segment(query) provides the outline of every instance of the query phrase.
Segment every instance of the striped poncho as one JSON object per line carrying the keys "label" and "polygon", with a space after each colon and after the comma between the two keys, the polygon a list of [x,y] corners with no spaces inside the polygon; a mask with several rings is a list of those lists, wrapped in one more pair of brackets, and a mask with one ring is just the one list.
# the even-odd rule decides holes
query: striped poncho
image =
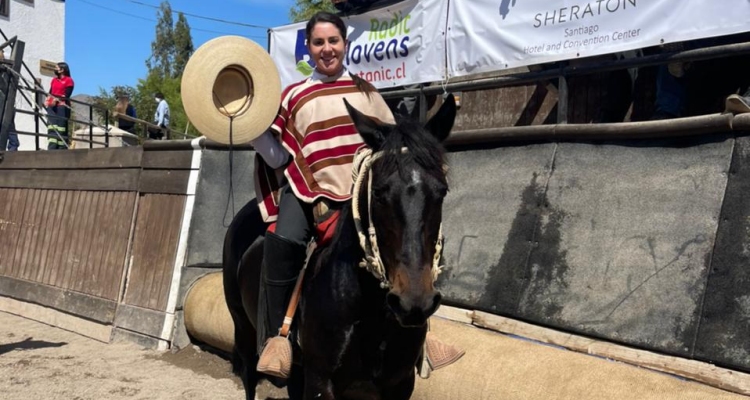
{"label": "striped poncho", "polygon": [[298,198],[309,204],[322,197],[335,201],[345,201],[351,198],[353,156],[364,144],[349,116],[344,103],[344,97],[357,110],[381,122],[394,123],[393,115],[381,96],[375,91],[368,95],[359,91],[351,77],[345,71],[337,76],[325,77],[315,74],[311,78],[289,86],[284,90],[278,115],[271,127],[292,158],[289,164],[275,171],[267,166],[260,155],[256,155],[255,180],[259,206],[266,222],[276,221],[278,211],[278,195],[284,176]]}

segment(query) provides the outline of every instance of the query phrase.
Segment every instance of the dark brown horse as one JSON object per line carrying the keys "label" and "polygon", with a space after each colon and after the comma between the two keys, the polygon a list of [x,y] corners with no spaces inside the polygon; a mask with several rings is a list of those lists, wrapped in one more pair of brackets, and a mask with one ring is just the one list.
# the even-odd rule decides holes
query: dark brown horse
{"label": "dark brown horse", "polygon": [[[352,120],[372,153],[372,158],[362,163],[372,167],[361,170],[362,185],[355,186],[354,199],[343,207],[332,243],[315,251],[306,270],[303,294],[295,327],[298,337],[295,353],[303,362],[295,365],[287,384],[291,399],[409,399],[414,388],[415,366],[420,356],[427,329],[427,319],[439,306],[441,296],[434,286],[433,275],[439,256],[443,199],[448,189],[445,173],[444,152],[441,142],[447,137],[453,125],[456,109],[453,96],[449,96],[438,112],[424,127],[408,119],[398,121],[396,125],[380,124],[347,105]],[[242,378],[248,399],[254,399],[256,385],[261,376],[255,372],[257,357],[255,330],[258,304],[258,292],[265,226],[260,219],[256,204],[253,200],[241,210],[230,225],[224,244],[224,281],[225,297],[235,325],[234,369]],[[369,240],[367,232],[368,225],[375,232],[374,243]],[[369,268],[361,268],[362,259],[370,260]]]}

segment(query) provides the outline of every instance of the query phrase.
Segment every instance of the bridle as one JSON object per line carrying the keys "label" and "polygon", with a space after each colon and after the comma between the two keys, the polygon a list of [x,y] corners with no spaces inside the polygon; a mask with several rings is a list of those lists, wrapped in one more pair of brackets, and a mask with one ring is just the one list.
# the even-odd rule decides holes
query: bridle
{"label": "bridle", "polygon": [[[354,156],[352,174],[354,185],[352,195],[352,207],[354,222],[362,249],[365,255],[359,266],[368,270],[380,283],[381,288],[385,289],[390,288],[391,284],[387,278],[385,267],[380,255],[375,227],[372,218],[372,172],[372,163],[382,157],[386,152],[380,151],[374,153],[368,148],[363,148]],[[435,252],[431,271],[434,283],[443,268],[440,264],[443,241],[442,226],[441,222],[435,247]],[[365,176],[367,176],[367,195],[368,227],[366,233],[359,209],[360,195]],[[400,149],[401,154],[409,152],[407,147]]]}

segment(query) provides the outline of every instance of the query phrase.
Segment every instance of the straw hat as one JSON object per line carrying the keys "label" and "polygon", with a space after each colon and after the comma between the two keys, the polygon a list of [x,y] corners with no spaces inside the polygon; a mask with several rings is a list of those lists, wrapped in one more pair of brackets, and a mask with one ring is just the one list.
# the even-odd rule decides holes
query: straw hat
{"label": "straw hat", "polygon": [[181,94],[184,108],[189,119],[199,132],[214,141],[226,144],[230,143],[230,116],[233,117],[232,130],[232,143],[238,144],[247,142],[258,137],[270,126],[278,112],[281,93],[281,86],[278,70],[267,52],[260,46],[251,40],[237,36],[223,36],[209,41],[198,48],[188,61],[182,76]]}

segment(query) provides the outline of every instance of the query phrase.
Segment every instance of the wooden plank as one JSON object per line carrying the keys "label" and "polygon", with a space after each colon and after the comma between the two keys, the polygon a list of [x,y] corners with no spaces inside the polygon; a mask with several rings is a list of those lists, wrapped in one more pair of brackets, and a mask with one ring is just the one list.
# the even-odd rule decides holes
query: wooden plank
{"label": "wooden plank", "polygon": [[115,314],[116,302],[67,290],[23,280],[6,277],[0,277],[0,295],[49,307],[103,323],[113,323]]}
{"label": "wooden plank", "polygon": [[190,150],[168,150],[158,151],[148,150],[143,152],[142,167],[144,169],[156,169],[179,170],[189,170],[192,166],[193,149]]}
{"label": "wooden plank", "polygon": [[23,204],[18,203],[18,189],[0,189],[0,254],[4,255],[0,259],[0,275],[9,275],[13,264],[15,253],[18,234],[20,226],[18,221],[19,217],[13,217],[20,212],[22,216]]}
{"label": "wooden plank", "polygon": [[74,216],[75,222],[73,229],[73,234],[68,244],[70,251],[67,262],[66,273],[66,279],[63,283],[62,288],[76,290],[79,286],[81,278],[81,255],[85,246],[87,227],[90,223],[91,217],[89,210],[89,206],[91,202],[92,192],[81,192]]}
{"label": "wooden plank", "polygon": [[149,271],[145,268],[141,268],[142,259],[142,255],[146,250],[149,226],[148,216],[152,205],[149,197],[145,195],[139,195],[137,200],[139,204],[137,212],[135,230],[132,241],[133,240],[130,270],[130,274],[124,299],[127,304],[137,305],[140,304],[140,295],[143,288],[142,282],[146,281],[145,274]]}
{"label": "wooden plank", "polygon": [[117,308],[114,323],[115,327],[122,328],[135,332],[153,337],[169,340],[169,337],[162,337],[163,328],[166,318],[166,313],[149,309],[132,306],[124,304],[120,304]]}
{"label": "wooden plank", "polygon": [[434,315],[441,318],[457,322],[468,324],[473,324],[474,312],[475,311],[462,309],[445,305],[441,305],[435,313]]}
{"label": "wooden plank", "polygon": [[71,286],[67,287],[77,291],[84,292],[88,278],[87,273],[87,263],[93,237],[96,226],[96,217],[95,213],[98,199],[96,192],[86,192],[85,197],[86,201],[84,210],[85,222],[82,229],[81,236],[76,246],[76,258],[77,262],[74,271],[76,272],[75,279],[71,282]]}
{"label": "wooden plank", "polygon": [[529,324],[499,316],[478,311],[474,311],[474,325],[504,333],[520,336],[545,343],[556,345],[572,350],[627,363],[661,372],[665,372],[686,378],[725,390],[750,396],[750,374],[723,368],[703,362],[655,353],[608,342],[591,339]]}
{"label": "wooden plank", "polygon": [[79,191],[68,191],[67,194],[68,199],[63,220],[61,226],[60,233],[55,244],[56,255],[58,268],[53,271],[51,281],[53,286],[64,287],[66,274],[69,274],[69,259],[71,252],[71,241],[75,233],[75,216],[81,194]]}
{"label": "wooden plank", "polygon": [[34,239],[31,257],[31,273],[29,276],[29,280],[39,283],[44,273],[44,268],[41,262],[44,249],[44,236],[48,229],[48,223],[50,222],[49,209],[49,205],[52,199],[52,190],[42,190],[42,198],[39,204],[38,212],[40,216],[39,223],[34,231]]}
{"label": "wooden plank", "polygon": [[123,206],[119,208],[123,214],[117,218],[115,234],[112,236],[118,238],[115,246],[111,246],[106,260],[106,264],[112,266],[110,267],[118,273],[119,279],[112,279],[109,286],[103,295],[103,297],[115,300],[119,300],[121,291],[125,276],[126,270],[128,249],[132,242],[131,234],[130,230],[135,222],[135,216],[134,212],[135,202],[138,195],[135,193],[128,193],[126,192],[119,195],[122,199]]}
{"label": "wooden plank", "polygon": [[473,325],[504,333],[516,335],[546,343],[557,345],[573,350],[581,352],[587,352],[589,345],[595,341],[595,340],[538,326],[507,318],[479,311],[474,311]]}
{"label": "wooden plank", "polygon": [[63,237],[63,222],[67,213],[66,208],[68,201],[70,191],[57,191],[57,204],[53,218],[55,222],[51,230],[51,234],[47,243],[47,247],[45,251],[43,261],[45,272],[41,282],[50,285],[54,285],[54,281],[55,271],[61,268],[59,253],[57,246],[59,242]]}
{"label": "wooden plank", "polygon": [[74,170],[60,170],[12,170],[0,172],[0,187],[11,188],[53,189],[62,190],[88,190],[111,191],[134,191],[138,189],[139,169],[102,169]]}
{"label": "wooden plank", "polygon": [[52,235],[55,235],[55,224],[57,221],[57,209],[59,205],[60,195],[60,191],[47,191],[47,200],[45,203],[45,215],[39,241],[35,252],[37,256],[38,260],[36,264],[38,268],[34,281],[42,283],[45,283],[44,278],[47,273],[47,255]]}
{"label": "wooden plank", "polygon": [[144,307],[156,308],[159,285],[165,268],[164,256],[164,252],[170,244],[168,240],[169,229],[168,222],[169,211],[167,205],[163,200],[166,196],[157,194],[147,195],[152,204],[150,219],[151,225],[157,227],[158,236],[154,238],[151,246],[149,246],[147,256],[142,260],[141,267],[148,269],[147,279],[141,294],[140,304]]}
{"label": "wooden plank", "polygon": [[136,230],[133,242],[132,261],[125,302],[130,305],[165,311],[168,293],[173,269],[182,214],[184,209],[184,196],[155,194],[147,194],[140,196]]}
{"label": "wooden plank", "polygon": [[186,194],[188,182],[191,170],[143,170],[141,174],[139,188],[139,193],[179,194]]}
{"label": "wooden plank", "polygon": [[164,257],[164,268],[160,284],[158,288],[158,295],[153,297],[156,301],[153,305],[155,309],[166,310],[171,287],[172,278],[174,273],[174,266],[180,239],[181,226],[185,205],[185,196],[168,196],[168,205],[170,212],[170,216],[168,225],[169,229],[169,234],[166,239],[171,246],[171,251],[166,251],[163,253]]}
{"label": "wooden plank", "polygon": [[124,168],[139,168],[142,161],[143,148],[138,146],[128,147],[89,149],[78,149],[59,152],[5,152],[3,160],[0,164],[0,170],[49,169],[101,169]]}
{"label": "wooden plank", "polygon": [[115,192],[105,192],[100,194],[103,198],[103,202],[100,207],[98,226],[98,233],[93,246],[93,252],[91,262],[93,279],[89,282],[93,284],[88,293],[101,298],[104,288],[115,271],[110,271],[109,266],[104,265],[104,259],[108,250],[106,246],[111,245],[114,218],[115,220],[115,210],[117,206]]}
{"label": "wooden plank", "polygon": [[97,277],[94,276],[93,272],[95,261],[95,256],[97,249],[97,240],[100,240],[103,235],[102,227],[101,209],[104,202],[103,196],[105,196],[107,192],[93,192],[91,202],[87,208],[90,223],[86,228],[83,241],[84,245],[81,255],[81,261],[80,278],[76,286],[80,292],[92,295],[94,294],[92,289],[95,288]]}
{"label": "wooden plank", "polygon": [[51,308],[9,298],[0,296],[0,311],[18,315],[27,318],[64,329],[108,344],[112,333],[112,326],[91,321],[87,319],[76,317],[67,313],[58,311]]}
{"label": "wooden plank", "polygon": [[19,236],[20,240],[19,247],[20,254],[17,254],[16,268],[14,272],[11,276],[18,278],[24,278],[27,274],[27,269],[32,249],[32,240],[37,221],[37,209],[41,195],[41,190],[32,190],[31,195],[26,198],[27,205],[21,232]]}

